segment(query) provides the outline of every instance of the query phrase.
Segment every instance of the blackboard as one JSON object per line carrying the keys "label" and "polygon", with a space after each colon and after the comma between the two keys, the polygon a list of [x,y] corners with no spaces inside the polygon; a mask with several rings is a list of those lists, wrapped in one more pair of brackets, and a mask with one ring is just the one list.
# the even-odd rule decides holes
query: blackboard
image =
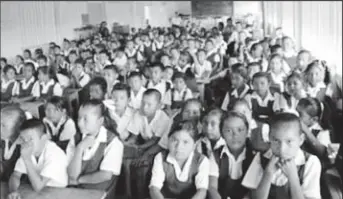
{"label": "blackboard", "polygon": [[191,1],[192,17],[215,17],[228,16],[232,16],[233,14],[233,1]]}

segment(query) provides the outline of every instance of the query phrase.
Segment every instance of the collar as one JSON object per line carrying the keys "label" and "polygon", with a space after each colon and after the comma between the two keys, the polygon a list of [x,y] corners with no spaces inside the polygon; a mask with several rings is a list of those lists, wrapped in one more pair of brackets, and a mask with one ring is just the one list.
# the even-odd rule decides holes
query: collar
{"label": "collar", "polygon": [[47,83],[41,82],[40,81],[40,85],[47,87],[55,84],[55,80],[54,79],[50,79]]}
{"label": "collar", "polygon": [[143,93],[146,89],[144,86],[141,86],[141,87],[137,93],[136,95],[133,90],[131,90],[131,94],[130,97],[134,97],[138,96]]}
{"label": "collar", "polygon": [[[107,129],[103,126],[101,126],[98,134],[97,135],[95,140],[100,143],[103,143],[107,141]],[[82,137],[83,139],[87,136],[83,134]]]}
{"label": "collar", "polygon": [[[169,154],[171,153],[168,153],[166,160],[168,163],[175,165],[179,165],[174,157]],[[187,159],[185,164],[183,168],[185,168],[189,167],[189,166],[191,163],[194,155],[194,151],[193,150]]]}
{"label": "collar", "polygon": [[271,77],[274,81],[278,82],[282,82],[283,80],[287,75],[283,72],[281,71],[280,75],[279,73],[278,75],[272,72],[270,72]]}
{"label": "collar", "polygon": [[174,89],[174,93],[175,92],[181,95],[182,94],[187,91],[187,86],[184,86],[186,87],[179,92],[177,89]]}
{"label": "collar", "polygon": [[[225,145],[222,150],[220,156],[221,159],[225,153],[229,158],[231,158],[235,159],[234,157],[227,146],[228,145]],[[244,148],[244,149],[239,156],[238,155],[237,161],[243,161],[246,157],[246,148]]]}
{"label": "collar", "polygon": [[[299,147],[299,149],[296,154],[294,158],[295,158],[294,161],[295,159],[295,164],[298,166],[304,165],[306,162],[304,153]],[[263,156],[266,158],[271,159],[271,158],[273,154],[271,149],[270,149],[264,153]]]}
{"label": "collar", "polygon": [[16,81],[15,79],[8,81],[2,80],[1,82],[1,86],[2,88],[6,88],[12,83]]}
{"label": "collar", "polygon": [[191,65],[189,64],[187,64],[182,68],[179,66],[174,67],[180,72],[185,73],[187,69],[191,67]]}
{"label": "collar", "polygon": [[43,121],[47,123],[48,123],[49,126],[54,128],[58,128],[56,129],[60,128],[60,126],[64,124],[67,120],[68,119],[66,115],[64,115],[59,121],[57,125],[55,126],[52,121],[51,121],[46,117],[43,118]]}
{"label": "collar", "polygon": [[[213,148],[213,150],[215,150],[221,147],[221,146],[225,146],[226,144],[225,140],[221,137],[220,137],[215,144]],[[205,138],[202,138],[201,142],[206,143],[204,144],[209,144],[210,146],[210,141],[207,137],[203,137]]]}
{"label": "collar", "polygon": [[238,93],[237,89],[235,89],[232,91],[232,95],[238,98],[242,98],[244,95],[245,97],[245,95],[249,90],[249,86],[245,84],[244,87],[244,88],[241,94],[239,96]]}
{"label": "collar", "polygon": [[26,80],[25,79],[21,80],[21,84],[22,83],[27,85],[33,83],[35,81],[35,77],[33,76],[29,79],[30,80],[26,82]]}
{"label": "collar", "polygon": [[317,122],[316,122],[311,126],[308,128],[312,131],[313,130],[323,130],[319,123]]}
{"label": "collar", "polygon": [[255,92],[252,93],[251,97],[256,99],[261,103],[263,104],[267,104],[269,102],[267,101],[274,100],[274,96],[272,95],[270,91],[268,91],[266,98],[264,100]]}

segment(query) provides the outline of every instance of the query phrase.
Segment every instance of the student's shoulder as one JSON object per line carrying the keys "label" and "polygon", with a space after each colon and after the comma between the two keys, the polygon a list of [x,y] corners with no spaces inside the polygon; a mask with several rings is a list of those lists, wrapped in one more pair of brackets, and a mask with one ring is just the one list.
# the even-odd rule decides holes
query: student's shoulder
{"label": "student's shoulder", "polygon": [[62,149],[55,143],[49,140],[47,140],[45,148],[45,154],[44,158],[47,159],[56,159],[58,161],[66,160],[66,155]]}
{"label": "student's shoulder", "polygon": [[321,163],[318,157],[309,153],[305,152],[306,151],[303,151],[305,158],[305,168],[307,168],[312,172],[321,172],[322,167],[321,164]]}

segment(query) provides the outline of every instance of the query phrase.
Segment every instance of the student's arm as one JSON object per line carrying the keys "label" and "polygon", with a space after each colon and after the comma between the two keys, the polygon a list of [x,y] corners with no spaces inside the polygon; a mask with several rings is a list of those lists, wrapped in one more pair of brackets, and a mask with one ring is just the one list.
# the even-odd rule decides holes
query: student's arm
{"label": "student's arm", "polygon": [[[113,175],[114,174],[110,171],[109,171],[100,170],[95,172],[83,175],[78,178],[78,183],[83,184],[95,184],[107,181],[112,179]],[[116,177],[115,175],[114,177]]]}
{"label": "student's arm", "polygon": [[163,168],[162,158],[162,154],[160,153],[155,156],[153,165],[152,170],[152,174],[150,183],[149,188],[150,195],[151,199],[164,199],[164,197],[160,191],[163,186],[164,180],[165,182],[165,174]]}
{"label": "student's arm", "polygon": [[129,136],[125,142],[125,144],[130,145],[135,145],[136,142],[138,137],[137,135],[130,133],[129,132]]}
{"label": "student's arm", "polygon": [[153,187],[149,187],[149,191],[151,199],[164,199],[164,197],[161,192],[160,189],[157,188],[157,187],[151,186]]}
{"label": "student's arm", "polygon": [[322,144],[319,141],[313,134],[307,126],[302,122],[302,129],[303,131],[306,136],[306,138],[310,144],[315,150],[317,155],[321,158],[325,156],[326,151],[326,147]]}
{"label": "student's arm", "polygon": [[283,167],[281,167],[285,174],[286,174],[289,181],[290,191],[291,195],[290,193],[292,199],[305,199],[302,188],[300,184],[300,182],[297,170],[294,159],[288,161],[281,166]]}
{"label": "student's arm", "polygon": [[196,193],[191,199],[205,199],[206,197],[207,190],[205,189],[198,189]]}
{"label": "student's arm", "polygon": [[202,161],[199,166],[197,175],[195,177],[195,185],[197,189],[197,190],[196,194],[191,198],[194,199],[205,199],[209,185],[209,184],[210,164],[208,158],[205,157]]}
{"label": "student's arm", "polygon": [[209,187],[208,191],[209,195],[209,199],[221,199],[221,197],[218,191],[218,177],[210,176],[209,179]]}
{"label": "student's arm", "polygon": [[[149,150],[153,145],[157,145],[158,142],[160,138],[158,137],[152,137],[152,138],[144,143],[145,144],[139,145],[139,148],[145,149],[149,149],[145,152],[150,152]],[[149,153],[147,154],[152,154],[150,153]]]}
{"label": "student's arm", "polygon": [[9,181],[9,193],[17,192],[18,189],[20,185],[20,180],[22,175],[23,174],[17,171],[14,171],[11,175]]}
{"label": "student's arm", "polygon": [[46,185],[49,180],[49,178],[42,176],[37,172],[35,166],[34,166],[32,161],[31,156],[25,157],[27,156],[22,156],[27,170],[27,174],[31,184],[34,190],[37,192],[41,191]]}

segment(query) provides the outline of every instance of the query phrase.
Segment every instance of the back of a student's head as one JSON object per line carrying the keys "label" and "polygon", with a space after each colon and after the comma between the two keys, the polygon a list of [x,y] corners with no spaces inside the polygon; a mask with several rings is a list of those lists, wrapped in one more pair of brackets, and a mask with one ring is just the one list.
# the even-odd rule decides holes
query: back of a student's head
{"label": "back of a student's head", "polygon": [[89,95],[90,99],[93,99],[104,100],[106,92],[107,92],[107,84],[106,80],[102,77],[94,77],[89,83]]}
{"label": "back of a student's head", "polygon": [[[20,127],[20,136],[19,134],[20,139],[20,143],[24,144],[29,142],[33,145],[34,151],[35,152],[41,146],[43,139],[42,139],[44,134],[45,135],[46,135],[46,128],[44,124],[41,120],[34,118],[33,119],[25,120]],[[44,140],[48,139],[45,137],[44,135],[45,139]]]}
{"label": "back of a student's head", "polygon": [[7,140],[7,139],[13,142],[18,136],[19,134],[21,124],[26,120],[26,116],[24,111],[17,106],[12,105],[10,106],[4,107],[1,111],[1,139],[3,140]]}

